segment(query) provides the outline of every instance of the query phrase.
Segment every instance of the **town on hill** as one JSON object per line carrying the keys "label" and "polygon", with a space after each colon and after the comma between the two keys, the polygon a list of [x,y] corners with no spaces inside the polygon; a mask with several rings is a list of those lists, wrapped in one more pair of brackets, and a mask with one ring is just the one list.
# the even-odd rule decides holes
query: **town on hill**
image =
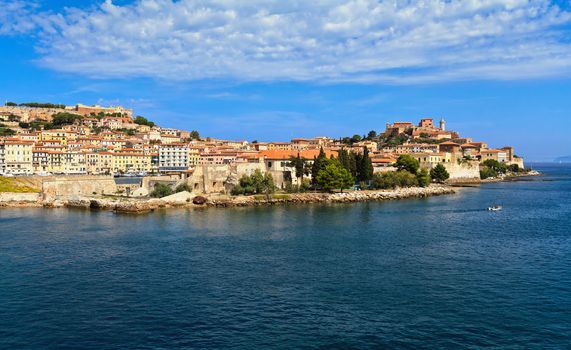
{"label": "town on hill", "polygon": [[220,192],[239,194],[249,194],[263,192],[265,178],[272,188],[300,191],[311,188],[326,190],[368,186],[384,187],[426,185],[432,181],[447,182],[475,182],[483,178],[498,177],[509,172],[517,172],[524,168],[523,159],[515,155],[513,147],[492,148],[485,142],[469,138],[448,130],[443,119],[436,124],[432,118],[422,118],[419,123],[403,122],[387,123],[383,132],[370,131],[367,135],[355,135],[336,139],[324,136],[309,138],[295,138],[288,142],[235,141],[201,137],[198,132],[162,127],[141,116],[133,117],[133,111],[119,106],[113,107],[79,105],[69,106],[46,103],[18,103],[8,102],[0,108],[0,175],[7,177],[73,175],[77,181],[81,181],[80,175],[87,176],[104,175],[149,177],[145,190],[139,190],[138,195],[148,195],[156,185],[169,185],[164,194],[171,193],[174,185],[183,185],[185,190],[206,193]]}

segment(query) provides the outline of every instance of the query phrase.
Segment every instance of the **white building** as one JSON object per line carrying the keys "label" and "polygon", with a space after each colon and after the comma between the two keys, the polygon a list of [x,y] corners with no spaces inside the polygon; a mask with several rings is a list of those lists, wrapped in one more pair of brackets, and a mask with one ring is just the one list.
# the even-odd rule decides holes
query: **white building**
{"label": "white building", "polygon": [[168,145],[161,145],[159,148],[159,172],[177,172],[187,171],[190,165],[189,160],[189,154],[190,150],[187,144],[170,144]]}

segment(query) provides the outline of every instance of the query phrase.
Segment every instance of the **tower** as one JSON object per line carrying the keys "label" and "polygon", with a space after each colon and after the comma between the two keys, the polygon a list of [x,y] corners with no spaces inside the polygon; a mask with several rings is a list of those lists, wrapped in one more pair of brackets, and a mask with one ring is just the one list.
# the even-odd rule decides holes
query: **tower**
{"label": "tower", "polygon": [[440,128],[442,131],[446,131],[445,130],[446,123],[444,119],[442,118],[440,121]]}

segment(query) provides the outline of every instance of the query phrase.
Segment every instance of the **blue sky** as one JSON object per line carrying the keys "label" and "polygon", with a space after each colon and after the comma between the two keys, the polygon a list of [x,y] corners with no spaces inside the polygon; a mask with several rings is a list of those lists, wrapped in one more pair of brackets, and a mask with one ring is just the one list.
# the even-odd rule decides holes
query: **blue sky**
{"label": "blue sky", "polygon": [[531,160],[550,160],[557,156],[570,154],[571,114],[571,12],[569,1],[526,0],[418,1],[359,0],[349,1],[240,1],[236,0],[52,1],[0,1],[0,6],[8,10],[0,15],[0,99],[19,102],[36,101],[59,103],[121,104],[165,126],[199,130],[202,135],[232,139],[287,140],[295,136],[343,136],[383,130],[386,122],[444,116],[450,129],[497,146],[514,145],[517,153]]}

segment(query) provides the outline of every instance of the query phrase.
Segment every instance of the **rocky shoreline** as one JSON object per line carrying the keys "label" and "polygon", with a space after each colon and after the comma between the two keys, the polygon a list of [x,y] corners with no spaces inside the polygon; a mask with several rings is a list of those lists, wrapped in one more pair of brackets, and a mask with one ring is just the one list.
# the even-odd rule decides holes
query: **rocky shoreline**
{"label": "rocky shoreline", "polygon": [[188,192],[178,194],[175,198],[149,199],[110,198],[93,198],[76,196],[47,200],[41,200],[39,196],[37,201],[13,202],[0,202],[0,207],[15,207],[76,208],[96,210],[109,210],[120,213],[147,213],[158,209],[179,208],[224,207],[236,207],[259,206],[314,203],[349,203],[358,202],[395,200],[411,198],[424,198],[434,196],[453,194],[456,192],[452,187],[443,185],[432,185],[425,188],[416,187],[410,188],[401,188],[393,190],[365,191],[354,191],[339,193],[312,193],[276,194],[268,197],[263,195],[251,196],[234,196],[220,195],[206,196],[203,204],[194,204],[201,201],[192,200],[198,197]]}

